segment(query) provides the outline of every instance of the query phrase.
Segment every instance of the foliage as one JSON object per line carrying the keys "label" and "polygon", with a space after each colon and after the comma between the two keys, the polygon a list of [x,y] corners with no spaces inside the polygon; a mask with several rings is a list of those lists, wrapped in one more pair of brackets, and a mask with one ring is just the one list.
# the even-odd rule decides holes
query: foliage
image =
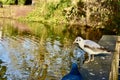
{"label": "foliage", "polygon": [[108,7],[110,6],[106,5],[109,3],[105,1],[106,2],[95,1],[91,1],[93,0],[86,2],[88,1],[80,0],[79,1],[78,3],[77,1],[77,5],[72,7],[71,9],[66,12],[69,14],[66,18],[71,21],[72,18],[72,21],[76,22],[80,22],[81,25],[87,25],[93,27],[98,27],[98,28],[102,26],[103,22],[107,21],[110,14],[110,11]]}
{"label": "foliage", "polygon": [[0,0],[0,3],[4,4],[2,3],[5,1],[1,0]]}
{"label": "foliage", "polygon": [[111,30],[117,34],[120,35],[120,23],[119,25],[120,21],[120,1],[112,1],[109,3],[110,7],[111,13],[110,13],[108,21],[107,20],[105,24],[104,24],[108,30]]}
{"label": "foliage", "polygon": [[0,0],[3,4],[14,4],[15,0]]}
{"label": "foliage", "polygon": [[[120,1],[118,1],[114,6],[116,7],[114,9],[115,13],[113,15],[113,21],[114,25],[116,28],[116,30],[114,31],[118,32],[116,33],[120,35]],[[112,3],[111,2],[111,4],[112,4]]]}
{"label": "foliage", "polygon": [[79,25],[84,26],[86,27],[87,24],[87,27],[97,28],[105,28],[114,32],[117,34],[119,34],[120,32],[120,24],[119,26],[120,20],[120,1],[116,2],[118,1],[110,0],[93,0],[89,1],[83,0],[79,0],[75,6],[71,6],[71,7],[66,9],[64,14],[65,14],[66,19],[71,23],[71,22],[74,23],[79,23]]}
{"label": "foliage", "polygon": [[[17,0],[0,0],[3,4],[9,4],[7,5],[11,4],[9,5],[14,5],[16,1]],[[25,4],[26,0],[18,0],[18,4],[23,5]]]}
{"label": "foliage", "polygon": [[25,20],[30,21],[42,21],[43,23],[43,21],[56,22],[54,23],[59,22],[66,22],[65,18],[63,14],[64,13],[62,13],[64,8],[70,6],[71,1],[70,3],[70,1],[72,0],[61,0],[57,2],[48,2],[42,1],[44,2],[39,2],[36,6],[35,10],[28,15],[25,19]]}
{"label": "foliage", "polygon": [[[119,26],[120,20],[120,8],[119,10],[120,5],[120,1],[108,0],[86,0],[65,0],[53,1],[45,0],[47,1],[42,0],[41,1],[36,4],[38,5],[35,5],[35,10],[28,15],[24,18],[20,18],[20,20],[31,21],[48,22],[52,22],[56,23],[67,22],[71,24],[71,23],[75,24],[79,24],[81,26],[86,26],[94,28],[105,28],[112,31],[112,30],[118,34],[120,33],[120,24]],[[23,4],[25,0],[21,0],[21,2],[19,3]],[[74,2],[75,2],[75,4],[71,4]],[[9,0],[7,1],[11,1],[13,0]]]}
{"label": "foliage", "polygon": [[[64,13],[67,20],[70,21],[78,20],[81,16],[85,16],[85,11],[83,10],[84,8],[84,3],[81,1],[75,3],[77,3],[77,5],[73,5],[72,7],[72,5],[69,7],[64,9]],[[77,6],[78,5],[80,6]]]}
{"label": "foliage", "polygon": [[23,5],[25,4],[26,0],[18,0],[18,4]]}
{"label": "foliage", "polygon": [[1,2],[5,3],[3,4],[15,4],[15,0],[5,0]]}

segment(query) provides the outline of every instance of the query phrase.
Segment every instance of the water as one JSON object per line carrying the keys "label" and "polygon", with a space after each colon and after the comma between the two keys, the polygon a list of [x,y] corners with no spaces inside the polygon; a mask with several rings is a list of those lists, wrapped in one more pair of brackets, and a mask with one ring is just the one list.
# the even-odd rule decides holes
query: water
{"label": "water", "polygon": [[[54,24],[50,24],[46,23],[47,24],[39,23],[24,23],[13,20],[5,19],[1,19],[0,22],[0,69],[0,80],[61,80],[61,79],[64,75],[70,71],[71,63],[75,61],[77,61],[78,65],[82,66],[83,65],[82,63],[84,59],[83,55],[73,54],[74,53],[78,52],[79,50],[74,44],[73,46],[73,42],[75,38],[75,37],[79,35],[85,38],[88,38],[97,41],[100,39],[103,34],[99,29],[95,30],[93,29],[89,29],[89,31],[86,31],[87,28],[85,28],[85,29],[81,27],[81,29],[77,30],[73,27],[73,28],[68,26],[70,25],[62,24],[58,25]],[[90,74],[93,76],[93,75],[91,72]],[[84,72],[86,71],[80,70]],[[90,35],[95,35],[93,36]],[[79,61],[78,59],[79,57]]]}

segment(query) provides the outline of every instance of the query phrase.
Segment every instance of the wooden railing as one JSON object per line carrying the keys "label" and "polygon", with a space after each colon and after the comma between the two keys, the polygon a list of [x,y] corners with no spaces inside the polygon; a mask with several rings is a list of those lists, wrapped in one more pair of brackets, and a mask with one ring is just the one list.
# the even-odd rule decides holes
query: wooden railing
{"label": "wooden railing", "polygon": [[116,44],[115,51],[113,55],[113,58],[111,66],[111,70],[109,78],[109,80],[120,80],[120,36],[118,36],[117,39]]}

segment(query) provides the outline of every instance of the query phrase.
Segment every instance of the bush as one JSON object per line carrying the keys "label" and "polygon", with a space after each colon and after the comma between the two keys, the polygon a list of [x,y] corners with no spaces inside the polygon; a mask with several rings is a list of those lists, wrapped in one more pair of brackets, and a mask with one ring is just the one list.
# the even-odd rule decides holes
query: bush
{"label": "bush", "polygon": [[4,4],[8,4],[12,5],[15,4],[15,0],[4,0],[3,2]]}
{"label": "bush", "polygon": [[[16,2],[17,0],[0,0],[0,2],[2,2],[4,4],[12,5],[16,4]],[[26,0],[18,0],[18,3],[18,4],[23,5],[25,4]]]}
{"label": "bush", "polygon": [[25,4],[26,0],[18,0],[18,4],[23,5]]}
{"label": "bush", "polygon": [[27,15],[25,19],[25,17],[20,19],[23,19],[21,20],[34,21],[42,21],[42,22],[46,21],[51,22],[51,21],[56,23],[61,22],[66,22],[66,20],[63,14],[63,12],[64,8],[69,7],[71,4],[71,0],[60,0],[57,2],[48,2],[42,1],[44,2],[39,2],[36,6],[35,10],[28,15]]}

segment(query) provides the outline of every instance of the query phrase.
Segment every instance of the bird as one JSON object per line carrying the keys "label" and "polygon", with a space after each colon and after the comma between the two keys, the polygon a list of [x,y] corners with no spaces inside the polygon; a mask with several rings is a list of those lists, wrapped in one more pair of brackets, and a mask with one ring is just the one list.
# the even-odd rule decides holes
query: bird
{"label": "bird", "polygon": [[78,69],[77,63],[72,63],[72,67],[70,73],[69,73],[62,78],[61,80],[84,80]]}
{"label": "bird", "polygon": [[[91,40],[85,40],[81,37],[78,36],[74,41],[73,43],[75,43],[73,44],[77,43],[81,49],[88,53],[88,61],[85,62],[87,63],[91,61],[94,61],[94,55],[100,54],[103,53],[111,53],[111,52],[107,50],[107,49],[102,46],[101,46],[97,43]],[[92,60],[91,58],[92,56]]]}

